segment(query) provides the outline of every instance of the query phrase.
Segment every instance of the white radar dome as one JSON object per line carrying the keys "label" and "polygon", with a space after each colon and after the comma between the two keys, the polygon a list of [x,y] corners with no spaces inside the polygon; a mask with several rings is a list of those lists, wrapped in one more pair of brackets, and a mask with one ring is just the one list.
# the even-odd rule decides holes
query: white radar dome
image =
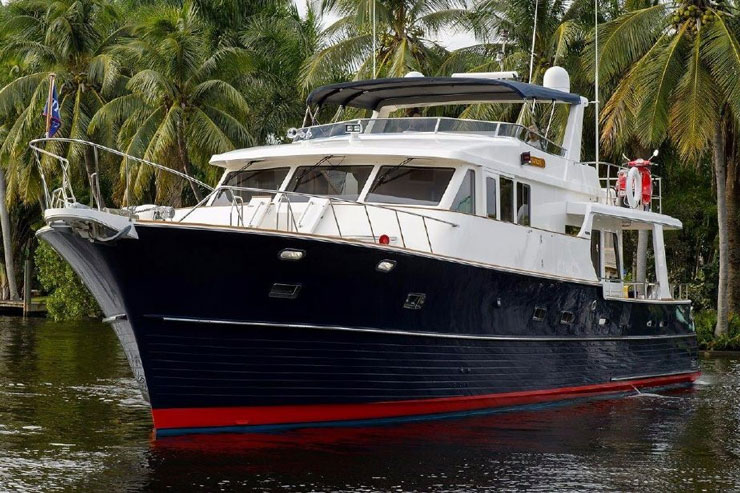
{"label": "white radar dome", "polygon": [[424,77],[424,74],[421,73],[417,71],[410,71],[412,72],[408,72],[404,77],[408,78],[411,77]]}
{"label": "white radar dome", "polygon": [[543,86],[553,89],[565,92],[570,92],[570,80],[568,72],[562,67],[558,66],[554,66],[546,70],[543,80]]}

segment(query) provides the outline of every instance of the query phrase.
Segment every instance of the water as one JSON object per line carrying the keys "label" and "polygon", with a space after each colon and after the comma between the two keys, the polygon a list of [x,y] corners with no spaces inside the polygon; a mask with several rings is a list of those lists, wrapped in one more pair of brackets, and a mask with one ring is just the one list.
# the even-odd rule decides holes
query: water
{"label": "water", "polygon": [[44,321],[0,318],[0,491],[85,491],[158,490],[187,491],[468,491],[474,489],[552,491],[594,490],[613,491],[697,491],[740,490],[740,354],[702,360],[704,374],[695,388],[661,395],[644,394],[625,399],[601,401],[529,412],[371,428],[311,429],[266,435],[228,435],[176,437],[153,441],[148,407],[141,397],[111,328],[99,323],[60,324]]}

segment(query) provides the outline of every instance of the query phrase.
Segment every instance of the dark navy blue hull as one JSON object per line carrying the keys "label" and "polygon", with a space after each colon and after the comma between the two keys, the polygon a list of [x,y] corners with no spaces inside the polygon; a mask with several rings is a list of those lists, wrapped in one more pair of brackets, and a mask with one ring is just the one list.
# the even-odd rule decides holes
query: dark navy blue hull
{"label": "dark navy blue hull", "polygon": [[[550,395],[552,390],[584,388],[603,390],[658,378],[655,385],[692,381],[697,371],[697,347],[688,304],[634,302],[603,299],[600,285],[545,278],[370,245],[255,231],[137,224],[138,240],[120,240],[111,245],[88,242],[66,228],[46,229],[40,234],[73,265],[93,291],[122,340],[132,366],[155,411],[155,426],[162,428],[264,424],[289,420],[278,409],[293,409],[295,422],[318,421],[301,416],[302,410],[334,406],[325,420],[363,418],[356,406],[404,402],[403,414],[413,414],[417,402],[477,402],[478,408],[493,403],[490,396]],[[182,417],[157,421],[157,410],[195,410],[191,422]],[[297,261],[280,260],[278,253],[286,248],[303,250],[306,257]],[[222,420],[202,419],[210,408],[213,416],[225,409],[244,409],[243,416],[226,411]],[[392,272],[382,273],[375,268],[382,259],[397,262]],[[377,418],[397,415],[401,406],[385,409]]]}

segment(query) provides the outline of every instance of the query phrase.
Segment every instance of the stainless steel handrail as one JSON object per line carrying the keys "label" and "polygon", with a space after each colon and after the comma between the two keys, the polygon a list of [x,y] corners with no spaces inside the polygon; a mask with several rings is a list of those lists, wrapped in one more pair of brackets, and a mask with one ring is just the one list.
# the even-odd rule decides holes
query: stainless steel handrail
{"label": "stainless steel handrail", "polygon": [[[613,279],[601,278],[602,286],[608,290],[609,297],[615,297],[625,299],[633,298],[634,299],[657,299],[660,285],[658,282],[647,282],[625,281],[618,279]],[[606,286],[618,286],[620,289],[616,291]],[[624,291],[625,286],[628,289]],[[617,296],[614,295],[617,291]]]}
{"label": "stainless steel handrail", "polygon": [[[291,222],[294,229],[298,231],[297,225],[289,196],[293,195],[309,199],[313,198],[328,200],[337,230],[337,234],[340,238],[344,237],[334,205],[341,204],[363,207],[368,223],[370,234],[374,242],[378,241],[378,237],[375,231],[369,209],[376,209],[385,210],[393,213],[396,221],[403,248],[407,248],[407,244],[399,214],[404,214],[421,219],[429,251],[434,252],[429,231],[427,220],[445,224],[455,228],[459,225],[450,221],[393,207],[356,201],[329,196],[282,190],[223,185],[218,185],[210,194],[189,210],[177,221],[182,222],[196,210],[202,207],[220,192],[229,190],[235,196],[233,192],[243,191],[273,195],[277,198],[273,203],[278,211],[283,200],[288,201],[288,228],[290,232]],[[279,214],[276,214],[276,229],[279,229]],[[233,209],[233,196],[231,203]]]}
{"label": "stainless steel handrail", "polygon": [[[132,160],[172,174],[191,182],[211,192],[214,188],[199,180],[184,173],[150,161],[130,155],[121,151],[92,142],[80,139],[52,137],[34,139],[29,142],[29,148],[35,152],[36,160],[42,180],[47,207],[53,202],[54,198],[53,194],[49,194],[45,177],[38,155],[43,154],[59,161],[62,169],[62,188],[55,191],[62,200],[68,200],[67,196],[71,193],[72,200],[75,200],[69,177],[69,161],[64,157],[42,148],[38,144],[53,142],[85,145],[92,147],[95,151],[95,157],[97,161],[97,149],[101,150],[126,159],[126,188],[125,192],[128,201],[129,184],[128,179],[128,159]],[[94,200],[98,201],[100,194],[99,190],[91,190]],[[95,182],[99,189],[99,182],[97,178],[93,181],[88,177],[91,187]],[[100,202],[96,205],[101,208]]]}
{"label": "stainless steel handrail", "polygon": [[[615,192],[618,179],[618,174],[620,170],[629,170],[629,166],[621,165],[603,161],[583,161],[578,164],[580,164],[594,167],[597,172],[601,186],[604,190],[606,204],[617,205],[616,200],[616,196],[611,198],[610,193],[613,189]],[[653,209],[653,203],[657,201],[657,211],[662,214],[662,178],[652,173],[653,189],[653,195],[651,195],[651,201],[650,208]],[[601,168],[605,170],[603,173]]]}
{"label": "stainless steel handrail", "polygon": [[[279,209],[283,201],[287,202],[288,214],[288,229],[298,230],[292,203],[290,196],[328,200],[339,237],[344,237],[335,208],[335,204],[347,204],[363,207],[373,241],[378,241],[368,208],[391,211],[395,216],[403,248],[407,247],[399,214],[421,218],[430,252],[433,251],[427,220],[433,221],[455,227],[460,226],[450,221],[397,208],[376,204],[371,204],[335,197],[280,190],[222,185],[214,188],[186,174],[144,159],[92,142],[70,138],[41,138],[29,141],[29,147],[34,153],[43,185],[46,207],[67,207],[76,202],[69,175],[69,160],[55,153],[38,146],[43,143],[54,142],[91,146],[94,150],[97,163],[97,149],[119,156],[126,160],[126,187],[124,198],[127,207],[123,210],[131,215],[142,212],[129,204],[129,186],[128,159],[178,176],[208,190],[210,192],[177,221],[182,222],[196,210],[204,206],[220,192],[227,190],[232,192],[232,199],[230,205],[230,222],[233,226],[235,211],[237,226],[246,227],[244,215],[244,200],[233,192],[243,191],[269,194],[277,197],[273,203]],[[62,186],[50,193],[41,163],[40,155],[45,155],[59,161],[62,171]],[[100,190],[98,172],[88,175],[88,182],[91,189],[91,197],[98,210],[102,210],[102,198]],[[278,214],[275,221],[279,221]]]}
{"label": "stainless steel handrail", "polygon": [[[523,125],[515,123],[444,117],[400,117],[396,118],[361,118],[325,124],[302,127],[291,133],[291,137],[295,141],[334,137],[348,134],[343,128],[349,124],[361,124],[360,135],[384,134],[402,133],[398,130],[386,131],[377,124],[386,122],[399,123],[407,123],[410,128],[404,131],[434,134],[452,132],[479,134],[494,137],[514,137],[547,153],[563,156],[567,150],[537,131],[533,131]],[[448,129],[440,128],[443,122],[455,123],[460,125],[473,124],[485,125],[491,127],[488,131],[459,128],[460,129]],[[536,142],[525,139],[523,135],[537,135]],[[514,132],[506,132],[507,129],[514,129]]]}
{"label": "stainless steel handrail", "polygon": [[[404,210],[378,204],[355,201],[332,196],[311,194],[284,190],[268,189],[223,185],[219,185],[205,198],[200,202],[203,203],[218,192],[224,190],[255,192],[275,195],[286,194],[310,198],[328,199],[334,202],[368,207],[398,212],[443,223],[455,227],[460,226],[456,223],[435,217]],[[198,204],[192,208],[197,208],[203,204]]]}

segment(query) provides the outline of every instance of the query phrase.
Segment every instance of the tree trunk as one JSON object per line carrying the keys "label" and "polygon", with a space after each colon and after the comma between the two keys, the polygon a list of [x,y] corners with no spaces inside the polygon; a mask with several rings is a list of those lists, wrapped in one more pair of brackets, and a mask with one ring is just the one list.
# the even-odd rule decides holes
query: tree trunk
{"label": "tree trunk", "polygon": [[19,299],[18,290],[15,277],[13,247],[11,235],[10,220],[6,200],[6,184],[4,172],[0,167],[0,228],[2,235],[6,273],[6,277],[9,291],[10,298],[14,300]]}
{"label": "tree trunk", "polygon": [[734,313],[740,313],[740,184],[738,184],[738,164],[734,125],[729,122],[725,139],[725,157],[727,170],[726,181],[726,192],[728,251],[728,294],[729,312]]}
{"label": "tree trunk", "polygon": [[715,170],[717,198],[719,244],[719,271],[717,313],[717,324],[715,328],[715,338],[728,333],[728,314],[729,310],[728,287],[728,238],[726,196],[724,192],[726,188],[726,163],[725,132],[724,123],[720,119],[715,125],[713,140],[713,165]]}
{"label": "tree trunk", "polygon": [[[191,167],[184,137],[184,130],[181,122],[178,122],[177,133],[177,142],[179,157],[181,161],[184,173],[188,176],[192,176],[190,171]],[[197,184],[190,180],[187,180],[189,184],[197,202],[200,202],[203,198]]]}

